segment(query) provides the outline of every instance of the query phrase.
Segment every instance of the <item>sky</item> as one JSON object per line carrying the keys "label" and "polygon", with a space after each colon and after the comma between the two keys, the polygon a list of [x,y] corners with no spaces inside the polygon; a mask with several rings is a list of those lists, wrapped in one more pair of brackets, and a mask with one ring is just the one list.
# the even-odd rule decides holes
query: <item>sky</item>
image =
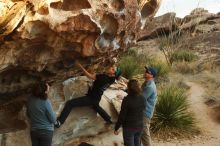
{"label": "sky", "polygon": [[220,0],[162,0],[161,6],[160,7],[156,15],[157,16],[159,16],[169,12],[175,12],[177,17],[181,17],[182,18],[187,15],[190,14],[191,11],[196,8],[204,8],[209,11],[209,12],[214,13],[220,12]]}

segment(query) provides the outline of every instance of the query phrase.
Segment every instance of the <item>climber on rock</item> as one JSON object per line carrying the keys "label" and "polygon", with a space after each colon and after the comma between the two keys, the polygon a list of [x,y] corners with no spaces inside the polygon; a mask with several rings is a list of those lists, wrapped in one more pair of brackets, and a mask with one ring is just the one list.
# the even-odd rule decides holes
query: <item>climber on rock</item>
{"label": "climber on rock", "polygon": [[114,62],[110,62],[110,60],[106,67],[105,73],[97,74],[93,73],[89,73],[80,63],[76,62],[75,65],[81,69],[86,76],[90,79],[94,80],[94,82],[92,88],[89,89],[87,94],[85,96],[77,98],[74,98],[66,102],[66,103],[60,115],[57,119],[55,126],[57,128],[59,128],[65,121],[72,109],[75,107],[91,106],[95,111],[99,113],[102,118],[108,123],[112,123],[111,118],[99,105],[100,100],[103,93],[111,84],[115,82],[115,78],[116,79],[121,75],[121,71],[120,69],[116,69],[115,64]]}

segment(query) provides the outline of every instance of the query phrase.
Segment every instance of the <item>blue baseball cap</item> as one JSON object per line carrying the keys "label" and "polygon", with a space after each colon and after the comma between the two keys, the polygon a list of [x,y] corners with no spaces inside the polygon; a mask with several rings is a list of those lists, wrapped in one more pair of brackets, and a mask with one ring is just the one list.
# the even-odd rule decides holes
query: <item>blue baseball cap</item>
{"label": "blue baseball cap", "polygon": [[153,67],[149,66],[145,66],[145,70],[147,70],[144,72],[152,74],[154,79],[157,75],[157,69]]}

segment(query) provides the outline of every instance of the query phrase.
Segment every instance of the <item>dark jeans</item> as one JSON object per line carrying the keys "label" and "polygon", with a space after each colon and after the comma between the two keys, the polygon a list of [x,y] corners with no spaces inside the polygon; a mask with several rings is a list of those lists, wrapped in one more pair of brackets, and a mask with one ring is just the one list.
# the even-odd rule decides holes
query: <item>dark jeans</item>
{"label": "dark jeans", "polygon": [[99,101],[95,100],[91,97],[87,96],[82,96],[84,97],[80,97],[78,98],[72,99],[66,102],[66,103],[63,110],[62,110],[61,114],[58,118],[58,119],[61,123],[62,124],[63,124],[68,116],[72,109],[72,108],[76,107],[91,106],[95,111],[99,113],[99,114],[105,121],[109,122],[111,118],[99,105]]}
{"label": "dark jeans", "polygon": [[38,130],[34,131],[31,131],[31,136],[32,146],[51,146],[53,134],[53,131],[43,130]]}
{"label": "dark jeans", "polygon": [[123,128],[123,133],[124,145],[127,146],[141,146],[141,138],[142,130],[134,130]]}

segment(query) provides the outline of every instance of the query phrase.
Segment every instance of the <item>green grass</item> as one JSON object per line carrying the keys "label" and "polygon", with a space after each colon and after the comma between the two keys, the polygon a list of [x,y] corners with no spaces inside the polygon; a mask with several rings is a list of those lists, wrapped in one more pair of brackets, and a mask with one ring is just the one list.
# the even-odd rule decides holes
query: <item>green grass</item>
{"label": "green grass", "polygon": [[119,59],[119,64],[118,64],[122,69],[122,75],[126,78],[130,79],[134,76],[138,74],[143,74],[145,70],[144,67],[146,65],[148,65],[156,68],[158,72],[158,77],[166,77],[167,75],[170,71],[170,67],[167,63],[156,59],[152,59],[152,58],[144,54],[139,54],[134,50],[129,50],[120,58]]}
{"label": "green grass", "polygon": [[163,62],[159,60],[154,59],[150,59],[147,61],[148,65],[149,65],[157,69],[158,73],[157,74],[158,77],[166,77],[170,71],[170,69],[169,65],[165,62]]}
{"label": "green grass", "polygon": [[170,59],[171,62],[184,61],[189,62],[194,61],[197,57],[194,53],[189,50],[176,50],[171,54]]}
{"label": "green grass", "polygon": [[158,101],[155,108],[155,113],[153,118],[152,129],[155,133],[160,132],[158,133],[163,133],[170,130],[171,135],[176,136],[177,136],[177,133],[184,133],[191,132],[195,127],[195,121],[193,115],[189,112],[188,111],[189,105],[186,98],[187,98],[186,93],[185,95],[186,90],[184,89],[173,86],[169,86],[162,90],[158,96]]}
{"label": "green grass", "polygon": [[135,75],[143,73],[144,69],[144,65],[146,61],[146,56],[142,54],[138,54],[136,50],[134,50],[134,47],[133,49],[129,49],[128,51],[124,53],[124,55],[119,58],[119,61],[118,65],[122,68],[122,74],[124,77],[128,79],[132,79]]}
{"label": "green grass", "polygon": [[138,49],[136,48],[132,48],[128,49],[128,51],[123,55],[126,56],[130,56],[137,57],[138,55],[137,51],[134,49]]}
{"label": "green grass", "polygon": [[119,66],[120,66],[122,70],[122,74],[125,78],[130,79],[135,75],[138,74],[139,69],[139,65],[136,59],[134,58],[136,57],[130,56],[126,56],[122,57],[119,61]]}

